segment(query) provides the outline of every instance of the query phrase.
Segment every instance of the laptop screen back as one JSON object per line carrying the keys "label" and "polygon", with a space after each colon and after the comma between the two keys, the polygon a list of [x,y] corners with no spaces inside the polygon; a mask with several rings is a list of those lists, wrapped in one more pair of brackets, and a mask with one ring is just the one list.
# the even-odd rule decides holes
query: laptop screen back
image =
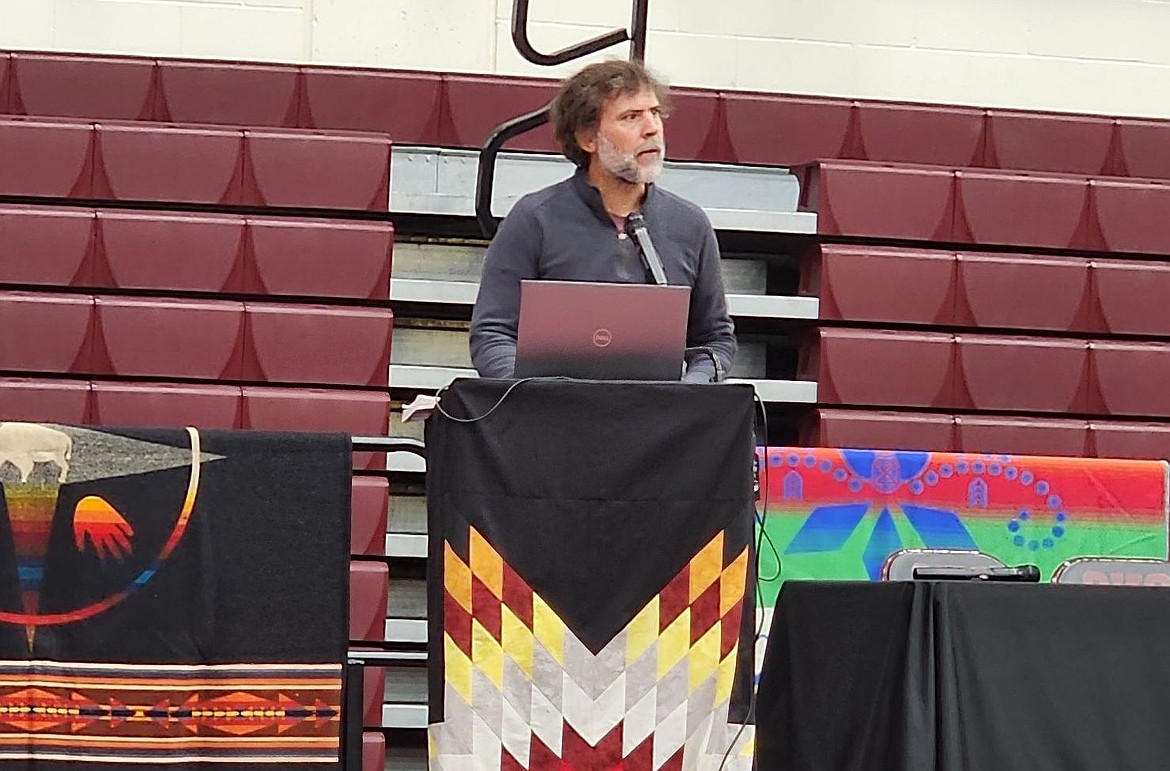
{"label": "laptop screen back", "polygon": [[642,380],[679,380],[682,373],[690,295],[690,287],[562,281],[522,280],[515,377],[565,376],[585,379]]}

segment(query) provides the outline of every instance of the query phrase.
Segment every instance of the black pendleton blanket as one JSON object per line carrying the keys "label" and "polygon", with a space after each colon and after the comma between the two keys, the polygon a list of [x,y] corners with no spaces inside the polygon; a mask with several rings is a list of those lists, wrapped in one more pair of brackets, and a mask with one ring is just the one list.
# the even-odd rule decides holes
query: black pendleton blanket
{"label": "black pendleton blanket", "polygon": [[6,422],[0,429],[0,768],[52,771],[83,768],[166,769],[208,767],[227,769],[290,767],[312,771],[339,768],[342,670],[347,643],[350,442],[346,436],[186,430],[121,430]]}

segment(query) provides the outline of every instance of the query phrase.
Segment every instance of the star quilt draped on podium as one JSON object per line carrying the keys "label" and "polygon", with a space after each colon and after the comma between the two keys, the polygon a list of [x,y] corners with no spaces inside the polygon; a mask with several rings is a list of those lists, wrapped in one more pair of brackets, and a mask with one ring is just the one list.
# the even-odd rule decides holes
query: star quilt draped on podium
{"label": "star quilt draped on podium", "polygon": [[522,383],[506,395],[507,383],[461,380],[441,398],[447,414],[466,419],[494,412],[471,423],[436,416],[428,425],[430,696],[429,745],[432,769],[509,769],[575,771],[684,769],[750,768],[754,732],[747,725],[751,671],[754,593],[751,392],[737,387],[542,381]]}
{"label": "star quilt draped on podium", "polygon": [[346,647],[350,444],[346,437],[186,430],[118,430],[7,422],[0,428],[0,769],[41,770],[215,768],[220,771],[283,767],[315,771],[339,768],[342,670]]}

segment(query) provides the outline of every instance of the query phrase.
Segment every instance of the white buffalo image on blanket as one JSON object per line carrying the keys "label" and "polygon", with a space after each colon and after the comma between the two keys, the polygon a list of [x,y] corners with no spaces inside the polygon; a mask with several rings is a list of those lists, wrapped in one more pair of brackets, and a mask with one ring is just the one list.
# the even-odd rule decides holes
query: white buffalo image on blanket
{"label": "white buffalo image on blanket", "polygon": [[73,448],[73,439],[64,432],[46,426],[28,423],[12,422],[0,423],[0,467],[7,461],[17,468],[22,483],[27,481],[37,463],[55,463],[60,470],[58,484],[65,484]]}

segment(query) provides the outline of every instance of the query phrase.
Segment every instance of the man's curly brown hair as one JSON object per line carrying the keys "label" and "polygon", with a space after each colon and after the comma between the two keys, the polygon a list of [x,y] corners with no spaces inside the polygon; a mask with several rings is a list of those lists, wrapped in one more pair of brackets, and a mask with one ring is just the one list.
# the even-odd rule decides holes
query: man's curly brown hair
{"label": "man's curly brown hair", "polygon": [[648,87],[656,94],[664,117],[668,110],[668,88],[639,61],[611,60],[589,65],[564,81],[550,106],[550,118],[555,138],[565,156],[578,167],[584,169],[588,167],[589,155],[578,145],[577,136],[578,131],[593,131],[598,127],[602,110],[606,102],[617,95],[637,93]]}

